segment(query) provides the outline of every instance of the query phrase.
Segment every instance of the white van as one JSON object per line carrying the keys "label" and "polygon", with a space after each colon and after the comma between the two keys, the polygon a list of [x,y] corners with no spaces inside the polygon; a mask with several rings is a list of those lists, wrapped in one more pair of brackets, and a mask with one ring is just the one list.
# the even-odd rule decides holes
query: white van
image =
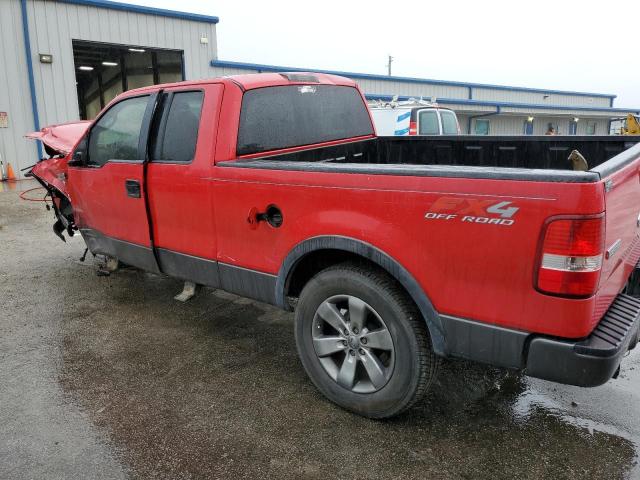
{"label": "white van", "polygon": [[457,135],[461,133],[456,114],[452,110],[440,107],[436,104],[419,101],[409,101],[404,102],[376,103],[369,105],[375,125],[378,136],[435,135]]}

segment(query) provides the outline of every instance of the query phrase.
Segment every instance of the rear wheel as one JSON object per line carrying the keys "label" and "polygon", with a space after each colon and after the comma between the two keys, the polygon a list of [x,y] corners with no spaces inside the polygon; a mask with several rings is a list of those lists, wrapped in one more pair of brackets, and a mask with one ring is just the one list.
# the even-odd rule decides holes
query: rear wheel
{"label": "rear wheel", "polygon": [[296,310],[296,340],[299,354],[305,370],[318,389],[333,402],[356,413],[373,418],[391,417],[409,408],[422,397],[435,377],[439,361],[432,351],[426,327],[421,316],[406,294],[386,273],[348,264],[344,264],[324,270],[311,279],[302,291]]}

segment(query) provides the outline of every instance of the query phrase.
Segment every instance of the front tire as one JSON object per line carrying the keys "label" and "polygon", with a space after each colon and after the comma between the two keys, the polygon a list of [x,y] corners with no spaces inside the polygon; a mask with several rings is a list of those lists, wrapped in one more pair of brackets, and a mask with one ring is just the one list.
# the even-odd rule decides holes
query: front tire
{"label": "front tire", "polygon": [[350,264],[345,264],[326,269],[314,276],[302,290],[295,314],[295,333],[298,352],[305,370],[314,384],[328,399],[344,408],[361,415],[373,418],[385,418],[397,415],[411,407],[426,393],[437,374],[439,360],[433,352],[425,324],[416,307],[399,285],[384,272]]}

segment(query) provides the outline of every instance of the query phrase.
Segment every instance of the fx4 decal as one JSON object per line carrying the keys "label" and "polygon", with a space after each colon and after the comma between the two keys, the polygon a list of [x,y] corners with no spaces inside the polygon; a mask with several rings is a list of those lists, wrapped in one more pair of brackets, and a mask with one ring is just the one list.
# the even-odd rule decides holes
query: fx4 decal
{"label": "fx4 decal", "polygon": [[429,210],[425,215],[425,219],[432,220],[459,221],[465,223],[474,223],[495,225],[510,226],[515,223],[514,215],[519,211],[519,207],[514,206],[512,201],[500,201],[469,198],[444,196],[437,198],[431,206]]}

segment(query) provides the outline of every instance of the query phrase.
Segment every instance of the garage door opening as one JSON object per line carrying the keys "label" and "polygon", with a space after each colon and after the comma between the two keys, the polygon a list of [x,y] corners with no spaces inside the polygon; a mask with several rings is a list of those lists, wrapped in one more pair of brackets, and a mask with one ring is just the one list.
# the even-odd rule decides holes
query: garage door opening
{"label": "garage door opening", "polygon": [[183,51],[152,48],[145,47],[102,43],[73,40],[73,49],[80,119],[93,119],[101,109],[120,93],[132,89],[162,83],[176,82],[184,80]]}

